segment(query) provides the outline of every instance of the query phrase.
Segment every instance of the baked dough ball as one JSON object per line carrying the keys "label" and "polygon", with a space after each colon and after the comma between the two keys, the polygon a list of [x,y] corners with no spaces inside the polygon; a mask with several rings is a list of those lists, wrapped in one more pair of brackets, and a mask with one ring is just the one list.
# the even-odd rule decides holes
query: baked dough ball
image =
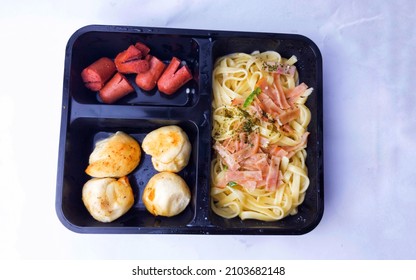
{"label": "baked dough ball", "polygon": [[144,190],[142,197],[143,202],[147,210],[155,216],[161,216],[172,217],[182,212],[186,208],[190,201],[191,195],[189,188],[184,180],[177,174],[169,172],[161,172],[153,176],[149,181]]}
{"label": "baked dough ball", "polygon": [[95,147],[89,158],[89,165],[85,171],[89,176],[102,178],[107,177],[120,177],[125,176],[134,170],[139,164],[141,156],[141,150],[139,144],[134,138],[123,132],[119,131],[111,136],[96,143]]}
{"label": "baked dough ball", "polygon": [[145,153],[152,156],[152,164],[157,171],[179,172],[188,164],[192,148],[187,135],[179,126],[172,125],[170,126],[165,126],[157,129],[147,134],[142,143],[142,147]]}
{"label": "baked dough ball", "polygon": [[92,217],[98,221],[108,223],[106,222],[111,222],[125,214],[134,204],[134,197],[133,192],[127,177],[122,177],[117,180],[113,178],[93,178],[86,182],[82,190],[82,199],[85,206]]}

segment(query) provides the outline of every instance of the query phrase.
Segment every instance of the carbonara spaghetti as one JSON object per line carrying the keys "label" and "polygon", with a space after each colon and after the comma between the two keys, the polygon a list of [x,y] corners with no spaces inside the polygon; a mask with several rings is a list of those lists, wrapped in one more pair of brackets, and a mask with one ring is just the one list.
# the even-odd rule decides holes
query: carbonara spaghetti
{"label": "carbonara spaghetti", "polygon": [[256,52],[251,54],[235,53],[220,57],[215,63],[213,73],[213,120],[212,135],[215,154],[211,163],[211,207],[216,214],[225,218],[256,219],[266,221],[275,221],[297,213],[297,207],[303,202],[309,183],[306,162],[306,146],[309,133],[307,129],[311,117],[310,112],[305,103],[313,89],[298,81],[298,74],[294,65],[298,59],[294,56],[288,59],[283,58],[276,51]]}

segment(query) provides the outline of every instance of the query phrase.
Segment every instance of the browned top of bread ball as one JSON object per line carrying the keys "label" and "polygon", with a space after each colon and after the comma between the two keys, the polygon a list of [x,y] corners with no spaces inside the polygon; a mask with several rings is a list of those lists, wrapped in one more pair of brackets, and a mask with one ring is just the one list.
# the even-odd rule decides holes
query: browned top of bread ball
{"label": "browned top of bread ball", "polygon": [[141,150],[138,142],[132,137],[124,132],[118,131],[118,132],[107,138],[97,142],[94,149],[89,158],[89,165],[85,171],[89,176],[102,178],[105,177],[120,177],[125,176],[134,170],[139,164],[141,157]]}
{"label": "browned top of bread ball", "polygon": [[188,164],[192,148],[187,135],[179,126],[173,125],[165,126],[152,131],[145,137],[142,143],[142,147],[145,153],[151,155],[154,168],[159,171],[179,172]]}

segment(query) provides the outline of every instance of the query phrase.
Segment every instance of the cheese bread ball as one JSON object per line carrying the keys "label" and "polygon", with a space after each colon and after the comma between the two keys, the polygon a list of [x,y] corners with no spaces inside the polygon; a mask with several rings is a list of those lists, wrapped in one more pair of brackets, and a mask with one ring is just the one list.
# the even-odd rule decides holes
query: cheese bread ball
{"label": "cheese bread ball", "polygon": [[173,125],[169,126],[165,126],[157,129],[147,134],[142,143],[143,152],[152,156],[152,164],[157,171],[179,172],[188,164],[192,148],[187,135],[179,126]]}
{"label": "cheese bread ball", "polygon": [[141,150],[138,142],[133,137],[123,132],[119,131],[107,138],[97,142],[94,149],[89,158],[89,165],[85,171],[89,176],[102,178],[107,177],[121,177],[125,176],[134,170],[139,164],[141,156]]}
{"label": "cheese bread ball", "polygon": [[189,188],[185,181],[177,174],[169,172],[161,172],[153,176],[149,181],[144,190],[142,197],[143,202],[147,210],[155,216],[159,216],[172,217],[182,212],[186,208],[190,201],[191,195]]}
{"label": "cheese bread ball", "polygon": [[82,200],[85,206],[92,217],[98,221],[106,223],[113,221],[125,214],[134,204],[134,197],[133,192],[127,177],[122,177],[118,179],[112,178],[93,178],[86,182],[82,190]]}

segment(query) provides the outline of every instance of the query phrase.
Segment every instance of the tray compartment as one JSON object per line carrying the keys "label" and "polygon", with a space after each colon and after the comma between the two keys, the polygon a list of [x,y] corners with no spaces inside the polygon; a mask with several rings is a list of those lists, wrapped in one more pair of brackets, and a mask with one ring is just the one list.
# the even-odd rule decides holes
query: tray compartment
{"label": "tray compartment", "polygon": [[157,57],[168,65],[172,57],[175,56],[183,61],[189,67],[193,74],[194,78],[181,88],[177,92],[170,96],[159,92],[156,87],[150,91],[144,91],[137,87],[134,80],[135,74],[126,74],[127,78],[135,89],[135,92],[129,94],[115,103],[118,104],[126,105],[177,106],[192,106],[197,102],[200,90],[198,83],[199,69],[199,46],[196,40],[192,39],[191,37],[177,36],[173,34],[153,34],[122,32],[114,32],[95,31],[91,30],[80,34],[74,35],[71,39],[67,48],[71,48],[71,55],[67,57],[70,69],[69,78],[69,92],[72,98],[80,103],[89,104],[99,104],[101,103],[96,92],[91,91],[85,87],[80,75],[83,69],[101,57],[107,57],[113,60],[117,54],[126,49],[131,45],[137,42],[141,42],[147,45],[150,49],[150,54]]}
{"label": "tray compartment", "polygon": [[[88,228],[88,231],[93,230],[104,231],[108,229],[120,227],[140,227],[145,229],[160,228],[177,228],[184,227],[194,219],[196,212],[196,203],[195,199],[198,187],[197,174],[198,152],[198,128],[192,121],[177,121],[158,119],[151,120],[135,119],[78,118],[71,123],[68,129],[62,191],[61,212],[68,222],[67,226],[77,231],[82,231],[82,228]],[[128,177],[134,192],[135,203],[131,210],[118,219],[110,223],[101,223],[94,220],[87,211],[81,200],[82,186],[91,178],[85,173],[85,169],[88,165],[89,156],[93,150],[96,142],[109,136],[118,131],[122,131],[132,136],[141,144],[145,136],[153,130],[163,126],[173,124],[180,126],[187,134],[192,146],[191,158],[188,165],[178,174],[186,181],[191,191],[192,197],[191,201],[187,208],[179,215],[171,218],[155,217],[146,210],[141,199],[143,191],[149,179],[158,172],[153,168],[150,156],[143,152],[140,164]]]}
{"label": "tray compartment", "polygon": [[311,112],[311,121],[307,129],[311,132],[308,140],[307,153],[307,162],[310,184],[306,194],[305,201],[298,208],[298,214],[293,216],[289,216],[279,221],[271,222],[266,222],[254,220],[245,220],[243,221],[239,218],[229,219],[225,219],[217,215],[210,209],[210,220],[214,226],[221,230],[235,230],[244,231],[248,229],[266,232],[270,231],[288,234],[298,234],[305,233],[313,229],[319,222],[322,216],[323,210],[323,199],[321,191],[323,182],[322,169],[323,156],[322,151],[322,69],[320,53],[315,44],[306,37],[298,35],[285,35],[249,34],[238,34],[235,36],[223,36],[227,34],[219,33],[213,41],[212,52],[212,66],[218,58],[225,55],[238,52],[251,53],[255,51],[263,52],[272,50],[280,53],[282,57],[289,58],[294,54],[298,59],[296,65],[299,75],[299,81],[304,82],[310,87],[314,88],[312,95],[308,98],[307,105]]}

